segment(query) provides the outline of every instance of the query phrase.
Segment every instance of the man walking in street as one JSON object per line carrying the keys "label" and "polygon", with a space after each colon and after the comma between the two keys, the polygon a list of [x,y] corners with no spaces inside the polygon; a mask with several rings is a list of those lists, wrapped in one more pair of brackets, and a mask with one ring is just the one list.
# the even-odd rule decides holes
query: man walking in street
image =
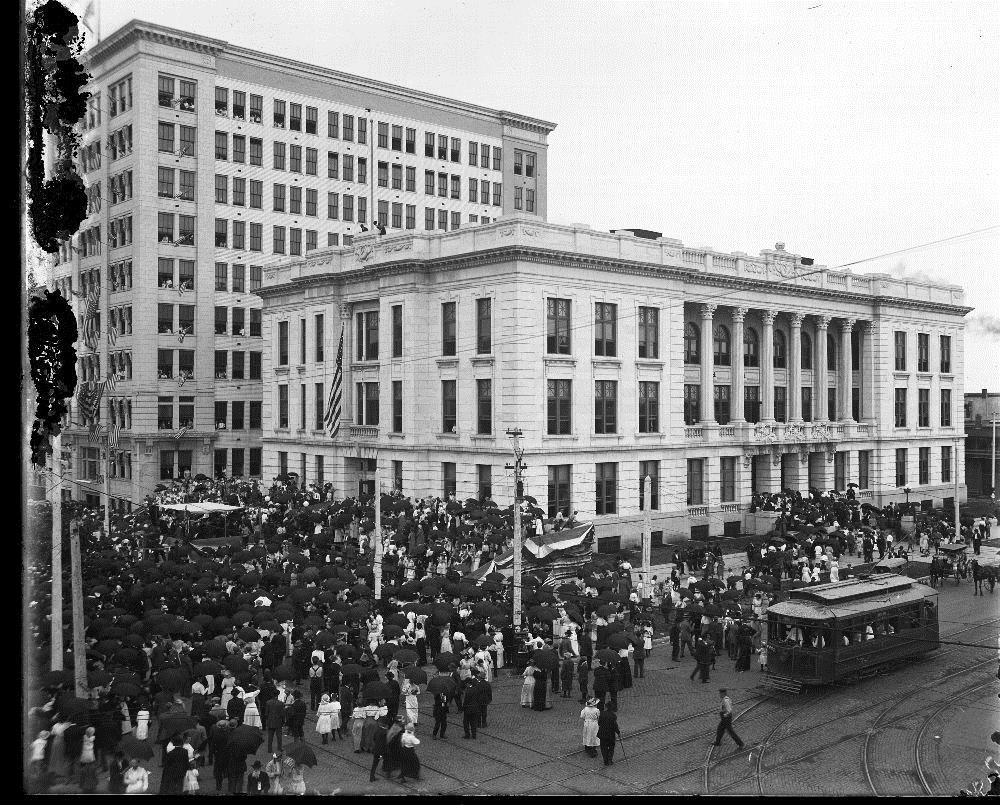
{"label": "man walking in street", "polygon": [[267,732],[268,746],[267,750],[269,754],[273,753],[273,743],[276,736],[277,739],[277,747],[278,751],[282,751],[283,733],[283,729],[285,722],[285,706],[276,696],[266,701],[264,717]]}
{"label": "man walking in street", "polygon": [[476,739],[476,732],[482,716],[482,706],[485,701],[485,692],[478,678],[474,676],[466,681],[461,704],[463,715],[463,726],[464,732],[463,739]]}
{"label": "man walking in street", "polygon": [[693,681],[696,675],[700,673],[701,681],[706,684],[709,680],[709,668],[711,660],[710,647],[707,642],[699,638],[693,653],[696,663],[695,669],[691,672],[690,679]]}
{"label": "man walking in street", "polygon": [[718,725],[715,740],[713,745],[719,748],[724,733],[728,733],[736,743],[739,750],[743,749],[744,743],[732,728],[733,712],[732,702],[726,691],[726,688],[719,689],[721,699],[720,706],[720,721]]}
{"label": "man walking in street", "polygon": [[612,765],[616,739],[621,737],[620,729],[618,724],[615,703],[611,702],[603,708],[598,720],[598,741],[605,766]]}

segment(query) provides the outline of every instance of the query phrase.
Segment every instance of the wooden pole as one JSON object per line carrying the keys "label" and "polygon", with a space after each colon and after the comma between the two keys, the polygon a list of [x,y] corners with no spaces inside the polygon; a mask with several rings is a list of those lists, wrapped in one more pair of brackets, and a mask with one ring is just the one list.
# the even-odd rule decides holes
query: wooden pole
{"label": "wooden pole", "polygon": [[374,488],[375,500],[374,505],[373,568],[375,587],[375,596],[376,602],[380,602],[382,597],[382,557],[383,553],[381,521],[381,492],[379,478],[378,457],[376,452],[374,460]]}
{"label": "wooden pole", "polygon": [[643,519],[642,542],[642,567],[643,597],[651,597],[651,580],[650,576],[651,562],[651,517],[650,513],[651,503],[651,477],[647,474],[643,481]]}
{"label": "wooden pole", "polygon": [[62,486],[61,477],[62,472],[61,455],[61,435],[57,434],[53,438],[52,466],[53,482],[49,495],[51,511],[51,580],[50,633],[51,651],[50,658],[51,670],[57,671],[63,670],[64,662],[63,607],[62,592],[63,579],[62,560],[62,520],[61,497]]}
{"label": "wooden pole", "polygon": [[80,541],[80,521],[75,517],[70,523],[71,575],[72,603],[72,636],[76,697],[86,698],[88,694],[84,635],[82,567]]}

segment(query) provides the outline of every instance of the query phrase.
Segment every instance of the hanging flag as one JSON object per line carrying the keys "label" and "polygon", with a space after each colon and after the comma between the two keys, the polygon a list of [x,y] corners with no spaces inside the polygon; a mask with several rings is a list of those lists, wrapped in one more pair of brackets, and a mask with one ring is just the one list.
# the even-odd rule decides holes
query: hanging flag
{"label": "hanging flag", "polygon": [[178,341],[183,344],[184,338],[191,328],[188,327],[181,327],[178,331],[179,334]]}
{"label": "hanging flag", "polygon": [[179,441],[179,440],[184,437],[189,430],[189,426],[182,426],[179,430],[173,437]]}
{"label": "hanging flag", "polygon": [[116,345],[116,340],[119,333],[117,327],[109,324],[108,329],[108,335],[110,342],[112,346]]}
{"label": "hanging flag", "polygon": [[108,371],[106,380],[105,385],[110,391],[114,391],[116,387],[117,379],[116,374],[110,371]]}
{"label": "hanging flag", "polygon": [[345,323],[342,327],[337,356],[335,371],[326,413],[324,418],[324,422],[329,430],[331,438],[335,438],[339,432],[340,426],[343,377],[343,360]]}
{"label": "hanging flag", "polygon": [[109,448],[118,448],[121,430],[121,426],[114,424],[108,430],[108,434],[107,443]]}
{"label": "hanging flag", "polygon": [[94,423],[89,426],[89,441],[93,444],[100,444],[105,430],[103,426]]}

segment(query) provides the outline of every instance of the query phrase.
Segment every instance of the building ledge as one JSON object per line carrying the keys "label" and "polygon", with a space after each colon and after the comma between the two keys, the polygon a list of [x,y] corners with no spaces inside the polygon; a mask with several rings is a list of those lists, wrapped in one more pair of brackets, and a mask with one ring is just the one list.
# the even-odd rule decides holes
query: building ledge
{"label": "building ledge", "polygon": [[665,361],[654,359],[636,359],[635,364],[637,369],[645,368],[656,369],[661,369],[665,366]]}
{"label": "building ledge", "polygon": [[567,356],[544,356],[543,361],[546,366],[562,366],[571,368],[575,368],[578,359]]}
{"label": "building ledge", "polygon": [[491,353],[490,355],[477,355],[472,357],[471,360],[472,365],[492,365],[494,362],[494,357]]}
{"label": "building ledge", "polygon": [[449,356],[449,357],[436,358],[436,362],[439,368],[453,368],[458,366],[459,361],[458,357]]}

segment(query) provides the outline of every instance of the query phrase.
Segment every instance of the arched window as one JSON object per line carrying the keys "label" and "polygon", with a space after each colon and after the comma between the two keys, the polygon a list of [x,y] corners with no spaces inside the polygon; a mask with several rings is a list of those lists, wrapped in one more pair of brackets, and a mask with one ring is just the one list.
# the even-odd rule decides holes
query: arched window
{"label": "arched window", "polygon": [[786,338],[782,330],[775,329],[773,335],[773,364],[774,368],[786,368]]}
{"label": "arched window", "polygon": [[812,344],[811,336],[806,332],[802,330],[800,339],[801,349],[801,369],[810,371],[813,367]]}
{"label": "arched window", "polygon": [[828,332],[827,337],[827,366],[828,370],[835,370],[837,367],[837,348],[838,346],[836,337],[832,334]]}
{"label": "arched window", "polygon": [[728,328],[721,324],[715,326],[713,334],[714,365],[730,366],[730,334]]}
{"label": "arched window", "polygon": [[700,335],[698,326],[692,322],[686,323],[684,334],[684,360],[686,364],[696,364],[700,363]]}
{"label": "arched window", "polygon": [[744,342],[743,346],[744,352],[744,365],[747,367],[759,367],[759,338],[755,329],[751,327],[747,326],[744,331]]}

